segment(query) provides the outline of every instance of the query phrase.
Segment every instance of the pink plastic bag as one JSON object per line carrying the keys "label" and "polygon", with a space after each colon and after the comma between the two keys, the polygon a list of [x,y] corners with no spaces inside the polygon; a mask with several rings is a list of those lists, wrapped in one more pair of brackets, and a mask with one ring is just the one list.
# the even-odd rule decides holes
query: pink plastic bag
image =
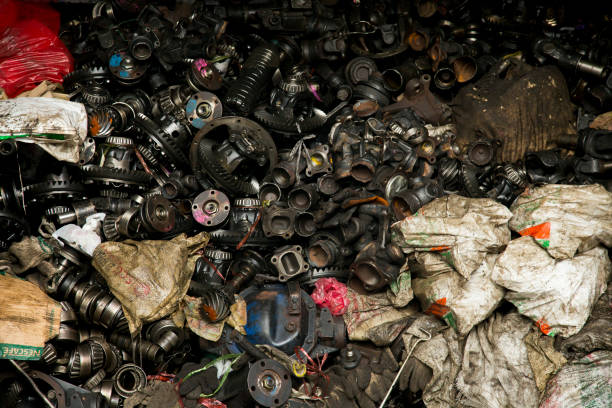
{"label": "pink plastic bag", "polygon": [[[73,59],[68,50],[56,34],[59,24],[59,14],[46,5],[20,4],[15,15],[15,2],[0,0],[0,87],[4,89],[9,97],[13,97],[24,91],[31,89],[44,80],[62,83],[63,76],[73,70]],[[18,20],[24,13],[20,8],[39,11],[28,16],[23,20]]]}
{"label": "pink plastic bag", "polygon": [[347,289],[346,285],[338,281],[334,278],[321,278],[315,282],[315,289],[311,295],[312,298],[317,305],[329,308],[332,315],[336,316],[344,314],[348,308]]}

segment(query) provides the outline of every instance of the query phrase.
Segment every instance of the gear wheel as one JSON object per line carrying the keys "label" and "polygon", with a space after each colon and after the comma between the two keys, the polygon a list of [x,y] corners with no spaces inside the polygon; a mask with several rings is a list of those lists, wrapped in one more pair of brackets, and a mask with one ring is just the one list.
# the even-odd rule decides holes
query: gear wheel
{"label": "gear wheel", "polygon": [[28,223],[23,219],[13,214],[4,211],[0,211],[0,251],[6,251],[12,243],[21,241],[24,236],[30,235],[30,229]]}
{"label": "gear wheel", "polygon": [[268,127],[282,133],[295,133],[297,134],[310,132],[324,125],[326,120],[325,114],[321,111],[317,109],[314,109],[314,116],[300,120],[295,118],[292,114],[280,113],[272,113],[267,106],[261,106],[256,108],[253,114],[256,119]]}
{"label": "gear wheel", "polygon": [[323,278],[335,278],[339,280],[345,281],[347,278],[348,272],[340,267],[327,267],[323,268],[311,268],[300,276],[299,280],[300,284],[307,286],[313,286],[318,279]]}
{"label": "gear wheel", "polygon": [[137,186],[140,188],[144,188],[150,184],[153,180],[151,176],[145,172],[103,167],[92,165],[86,165],[81,168],[87,180],[103,183],[104,184],[111,184],[116,183],[128,186]]}
{"label": "gear wheel", "polygon": [[128,197],[128,193],[123,191],[120,191],[112,189],[103,189],[99,191],[100,196],[103,197],[122,199],[123,199]]}
{"label": "gear wheel", "polygon": [[215,152],[216,140],[206,137],[210,133],[224,127],[227,133],[248,134],[254,144],[261,146],[265,153],[267,164],[266,172],[277,164],[278,157],[275,142],[266,130],[255,122],[242,117],[229,116],[216,119],[210,122],[199,131],[194,138],[190,150],[190,158],[192,169],[198,180],[205,179],[205,174],[209,177],[218,185],[224,188],[227,193],[237,196],[243,196],[256,195],[258,189],[254,182],[246,182],[240,177],[229,172],[222,164],[219,155]]}
{"label": "gear wheel", "polygon": [[117,228],[117,221],[119,217],[110,215],[106,215],[103,221],[102,228],[104,236],[107,241],[115,241],[119,239],[120,235]]}
{"label": "gear wheel", "polygon": [[68,199],[85,198],[85,188],[82,184],[64,180],[51,180],[27,186],[24,189],[24,195],[29,202],[38,202],[48,199],[60,197]]}
{"label": "gear wheel", "polygon": [[71,212],[73,210],[69,207],[65,206],[55,206],[47,209],[44,213],[47,216],[52,216],[64,214]]}
{"label": "gear wheel", "polygon": [[[223,245],[234,246],[241,242],[245,235],[244,233],[238,231],[228,230],[218,230],[210,232],[210,241]],[[246,247],[266,247],[278,244],[281,241],[278,239],[265,237],[264,232],[256,230],[252,232],[248,239],[243,246]]]}
{"label": "gear wheel", "polygon": [[92,68],[85,68],[73,71],[64,76],[63,81],[63,87],[68,92],[76,91],[80,85],[88,83],[102,82],[110,79],[110,73],[105,67],[94,67]]}
{"label": "gear wheel", "polygon": [[112,97],[109,91],[103,87],[96,85],[86,86],[82,91],[81,96],[84,102],[88,105],[95,108],[96,107],[106,104],[111,101]]}
{"label": "gear wheel", "polygon": [[110,112],[107,108],[103,108],[95,111],[88,115],[88,127],[89,135],[93,137],[106,137],[110,136],[114,129],[112,117]]}
{"label": "gear wheel", "polygon": [[180,122],[175,122],[169,117],[163,117],[161,120],[165,122],[163,128],[147,116],[139,112],[134,121],[137,126],[151,139],[153,143],[159,147],[162,155],[166,157],[178,167],[184,166],[188,161],[187,157],[179,146],[181,136],[184,132]]}
{"label": "gear wheel", "polygon": [[477,169],[476,166],[470,165],[464,163],[462,167],[462,178],[464,187],[469,196],[477,198],[483,196],[478,179]]}

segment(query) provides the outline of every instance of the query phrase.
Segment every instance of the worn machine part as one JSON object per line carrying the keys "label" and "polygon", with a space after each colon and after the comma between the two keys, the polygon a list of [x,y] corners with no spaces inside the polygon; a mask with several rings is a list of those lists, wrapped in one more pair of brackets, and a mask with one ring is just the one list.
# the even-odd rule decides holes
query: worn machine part
{"label": "worn machine part", "polygon": [[168,232],[172,230],[175,224],[176,213],[174,207],[170,201],[160,196],[154,196],[147,198],[140,208],[139,215],[145,229],[151,233],[164,232]]}
{"label": "worn machine part", "polygon": [[215,65],[202,58],[196,58],[190,65],[185,78],[188,85],[196,92],[209,90],[214,91],[221,88],[223,78],[215,66]]}
{"label": "worn machine part", "polygon": [[0,235],[0,250],[5,251],[9,248],[12,243],[21,241],[24,236],[29,235],[30,227],[26,220],[12,213],[4,211],[0,211],[0,227],[2,232]]}
{"label": "worn machine part", "polygon": [[268,133],[258,124],[248,119],[230,116],[216,119],[204,126],[194,137],[190,150],[190,159],[193,171],[200,183],[204,185],[201,180],[208,177],[229,193],[235,195],[253,195],[257,193],[259,182],[253,173],[262,173],[261,179],[277,163],[277,152],[275,143]]}
{"label": "worn machine part", "polygon": [[557,135],[564,135],[573,133],[571,124],[574,120],[573,109],[565,80],[556,67],[550,66],[535,68],[521,62],[505,60],[491,70],[475,83],[462,88],[453,102],[453,113],[457,127],[457,143],[461,148],[468,145],[474,140],[474,135],[491,140],[500,140],[502,144],[497,150],[495,159],[499,162],[513,162],[522,158],[526,152],[545,150],[555,146]]}
{"label": "worn machine part", "polygon": [[129,363],[119,367],[113,377],[113,382],[114,390],[121,396],[125,398],[143,389],[147,383],[146,375],[142,368],[141,368],[135,364]]}
{"label": "worn machine part", "polygon": [[197,92],[188,99],[185,105],[185,116],[190,125],[197,129],[201,129],[207,123],[222,116],[223,109],[220,101],[217,96],[209,92]]}
{"label": "worn machine part", "polygon": [[466,154],[469,161],[476,166],[483,167],[491,163],[495,156],[496,151],[498,146],[498,142],[485,139],[480,139],[472,142],[467,146],[466,150]]}
{"label": "worn machine part", "polygon": [[318,279],[325,278],[334,278],[340,281],[346,281],[348,274],[348,270],[338,267],[315,268],[311,268],[299,277],[298,280],[302,286],[306,287],[313,286]]}
{"label": "worn machine part", "polygon": [[152,97],[152,115],[157,118],[160,118],[165,115],[172,115],[181,120],[185,120],[185,114],[184,107],[191,96],[192,90],[186,86],[174,85],[160,91]]}
{"label": "worn machine part", "polygon": [[59,408],[101,408],[106,406],[102,395],[76,386],[72,384],[36,370],[32,370],[27,374],[34,380],[40,382],[44,382],[49,389],[46,393],[48,398],[52,396],[52,403]]}
{"label": "worn machine part", "polygon": [[244,64],[237,80],[233,82],[226,95],[223,105],[240,116],[247,117],[253,110],[262,90],[266,87],[271,79],[274,72],[279,66],[280,62],[280,53],[277,47],[271,44],[264,44],[255,48],[248,57]]}
{"label": "worn machine part", "polygon": [[311,238],[306,252],[309,261],[311,265],[317,268],[323,268],[337,264],[341,257],[341,244],[339,239],[334,235],[328,232],[321,231],[314,234]]}
{"label": "worn machine part", "polygon": [[150,175],[144,172],[132,170],[126,170],[108,167],[102,167],[90,164],[81,167],[85,180],[91,183],[95,182],[105,185],[117,185],[128,188],[143,189],[150,185],[153,179]]}
{"label": "worn machine part", "polygon": [[295,218],[295,223],[294,228],[296,234],[302,237],[308,237],[313,235],[317,231],[317,227],[314,215],[310,212],[299,212]]}
{"label": "worn machine part", "polygon": [[267,265],[264,258],[257,252],[248,248],[247,250],[239,252],[231,266],[230,270],[232,275],[232,279],[226,283],[226,288],[227,292],[233,294],[241,290],[255,275],[264,273],[267,269]]}
{"label": "worn machine part", "polygon": [[306,160],[306,168],[305,172],[306,176],[311,177],[321,173],[331,173],[333,169],[329,155],[329,146],[326,144],[320,144],[308,150]]}
{"label": "worn machine part", "polygon": [[160,124],[158,124],[150,118],[144,114],[138,113],[134,120],[135,125],[139,127],[148,137],[151,143],[150,149],[157,151],[161,157],[167,160],[169,164],[177,168],[182,168],[187,166],[188,160],[184,152],[184,146],[187,142],[190,135],[188,129],[171,116],[165,116],[161,118]]}
{"label": "worn machine part", "polygon": [[230,204],[229,199],[223,192],[216,190],[206,190],[194,198],[192,208],[192,213],[193,217],[198,223],[207,227],[214,227],[223,223],[228,219],[230,212]]}
{"label": "worn machine part", "polygon": [[370,291],[375,291],[380,289],[385,286],[390,282],[396,279],[399,274],[399,270],[404,261],[404,256],[400,248],[396,245],[388,243],[385,248],[381,248],[377,242],[373,241],[368,244],[359,252],[350,268],[351,274],[359,279],[362,283],[365,290]]}
{"label": "worn machine part", "polygon": [[293,278],[305,272],[309,269],[309,265],[304,258],[302,247],[298,245],[294,245],[292,246],[286,246],[276,249],[272,254],[270,261],[273,267],[277,270],[279,279],[281,281],[285,281]]}
{"label": "worn machine part", "polygon": [[112,55],[109,59],[109,70],[116,81],[123,85],[133,85],[139,82],[143,79],[148,67],[148,65],[134,58],[125,51],[121,51]]}
{"label": "worn machine part", "polygon": [[265,180],[260,184],[259,193],[259,200],[262,202],[269,202],[280,201],[283,193],[280,186],[276,183],[270,180]]}
{"label": "worn machine part", "polygon": [[449,107],[439,101],[429,89],[431,80],[431,75],[425,74],[418,79],[414,78],[407,82],[405,91],[401,100],[394,104],[388,105],[381,110],[384,112],[389,112],[394,113],[406,108],[411,108],[421,118],[427,122],[439,125],[444,124],[449,122],[451,117],[451,111]]}
{"label": "worn machine part", "polygon": [[304,184],[295,187],[288,193],[288,197],[287,202],[290,207],[300,211],[306,211],[316,205],[318,201],[318,195],[317,188],[316,184],[313,183],[309,184]]}
{"label": "worn machine part", "polygon": [[286,403],[291,394],[292,386],[290,373],[285,367],[275,360],[271,359],[263,359],[255,362],[251,367],[248,374],[247,383],[249,392],[255,401],[265,407],[279,407]]}
{"label": "worn machine part", "polygon": [[462,173],[461,165],[461,161],[457,159],[444,158],[438,162],[438,179],[445,190],[452,191],[457,191],[461,186],[461,171]]}
{"label": "worn machine part", "polygon": [[262,228],[266,237],[281,237],[287,239],[291,238],[295,231],[295,219],[296,213],[295,209],[283,207],[279,203],[275,203],[265,209],[262,218]]}
{"label": "worn machine part", "polygon": [[139,338],[131,339],[129,335],[125,335],[115,331],[110,335],[109,342],[126,352],[130,353],[130,355],[142,355],[142,358],[152,362],[158,363],[162,361],[165,353],[163,349],[158,345],[143,338]]}
{"label": "worn machine part", "polygon": [[322,194],[330,196],[335,194],[340,190],[340,186],[337,182],[333,174],[326,174],[317,178],[317,190]]}
{"label": "worn machine part", "polygon": [[162,319],[149,326],[146,333],[147,338],[161,348],[167,353],[179,346],[184,341],[184,332],[181,328],[177,327],[171,319]]}
{"label": "worn machine part", "polygon": [[211,284],[223,284],[228,275],[228,271],[233,257],[232,252],[211,248],[207,248],[204,254],[204,256],[197,259],[192,280],[202,283],[207,282]]}
{"label": "worn machine part", "polygon": [[411,189],[398,192],[391,198],[391,207],[395,215],[396,219],[400,220],[415,213],[421,207],[435,199],[444,195],[443,190],[436,182],[432,181],[430,182],[426,182]]}
{"label": "worn machine part", "polygon": [[286,188],[292,186],[295,182],[297,175],[303,170],[305,165],[303,160],[299,160],[299,168],[297,158],[289,161],[285,160],[278,162],[275,167],[272,168],[270,172],[271,178],[278,184],[280,188]]}

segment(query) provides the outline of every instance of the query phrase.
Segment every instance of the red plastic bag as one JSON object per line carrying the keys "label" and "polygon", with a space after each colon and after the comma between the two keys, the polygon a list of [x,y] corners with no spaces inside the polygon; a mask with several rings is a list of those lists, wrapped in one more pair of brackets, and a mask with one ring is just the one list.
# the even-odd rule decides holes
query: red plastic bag
{"label": "red plastic bag", "polygon": [[[55,11],[44,5],[20,4],[16,9],[14,1],[0,1],[0,85],[6,92],[9,97],[13,97],[24,91],[31,89],[44,80],[49,80],[55,82],[62,82],[63,76],[73,70],[73,59],[66,47],[53,31],[59,29],[59,15]],[[33,16],[39,20],[18,20],[21,15],[25,14],[25,10],[39,10]]]}
{"label": "red plastic bag", "polygon": [[329,308],[332,315],[336,316],[344,314],[348,307],[347,289],[346,285],[338,281],[334,278],[320,278],[315,283],[315,289],[311,295],[312,298],[317,305]]}

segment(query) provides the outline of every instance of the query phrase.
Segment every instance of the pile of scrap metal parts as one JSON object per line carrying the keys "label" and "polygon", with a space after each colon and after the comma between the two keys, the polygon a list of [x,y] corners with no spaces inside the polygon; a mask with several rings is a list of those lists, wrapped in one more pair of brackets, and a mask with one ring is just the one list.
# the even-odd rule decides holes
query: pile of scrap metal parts
{"label": "pile of scrap metal parts", "polygon": [[[63,305],[59,335],[47,343],[40,361],[23,362],[0,382],[0,407],[119,407],[157,382],[172,384],[167,393],[185,407],[320,407],[324,406],[389,407],[423,406],[419,394],[433,373],[422,370],[421,386],[400,390],[393,380],[404,346],[395,342],[390,354],[368,342],[348,342],[344,318],[315,303],[310,295],[319,278],[332,278],[363,295],[384,293],[397,279],[407,259],[391,238],[390,225],[418,212],[422,206],[449,193],[490,198],[509,206],[527,187],[546,183],[583,184],[599,183],[612,190],[612,119],[598,116],[612,108],[612,35],[601,14],[587,26],[548,2],[264,0],[253,2],[177,2],[176,8],[143,1],[102,0],[95,3],[58,3],[64,21],[59,34],[73,55],[76,68],[62,83],[71,100],[86,105],[89,135],[77,166],[57,161],[33,144],[17,144],[9,139],[0,142],[2,224],[0,242],[3,252],[26,236],[37,235],[51,247],[53,272],[34,270],[25,275]],[[90,214],[105,213],[99,231],[102,241],[168,240],[183,233],[209,232],[210,242],[196,264],[188,294],[202,299],[206,319],[212,323],[228,318],[237,294],[247,305],[246,336],[226,325],[218,342],[207,341],[168,317],[146,325],[138,336],[131,338],[122,306],[81,249],[51,239],[53,232],[67,224],[83,226]],[[329,395],[339,377],[349,378],[356,369],[357,387],[339,399]],[[153,395],[129,406],[158,406]],[[364,392],[377,380],[378,393]]]}

